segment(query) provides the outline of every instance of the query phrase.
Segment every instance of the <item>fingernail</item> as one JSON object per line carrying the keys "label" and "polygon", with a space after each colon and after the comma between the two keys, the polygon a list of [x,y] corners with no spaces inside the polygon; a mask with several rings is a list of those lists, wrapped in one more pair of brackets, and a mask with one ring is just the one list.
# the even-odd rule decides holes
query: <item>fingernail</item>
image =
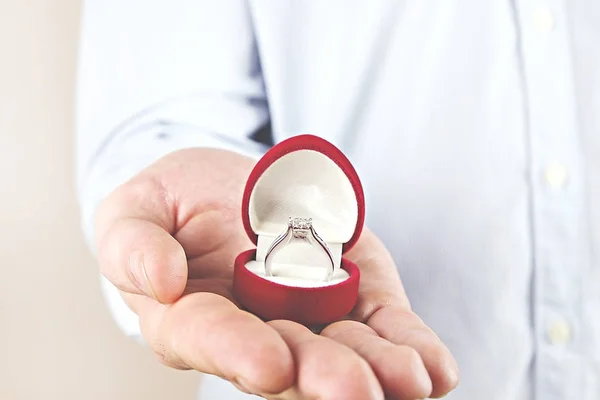
{"label": "fingernail", "polygon": [[141,291],[143,291],[147,295],[153,298],[159,302],[147,273],[144,260],[144,256],[142,252],[137,251],[132,253],[129,259],[130,269],[135,281],[135,283]]}

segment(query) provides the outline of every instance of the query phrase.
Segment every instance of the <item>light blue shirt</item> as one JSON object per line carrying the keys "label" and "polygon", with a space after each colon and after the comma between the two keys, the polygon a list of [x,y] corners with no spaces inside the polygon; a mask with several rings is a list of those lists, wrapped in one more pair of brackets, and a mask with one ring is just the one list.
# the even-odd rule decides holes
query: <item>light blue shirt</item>
{"label": "light blue shirt", "polygon": [[[89,0],[85,3],[78,94],[78,166],[84,230],[91,239],[93,210],[105,195],[141,168],[174,149],[195,146],[216,146],[259,156],[263,148],[247,138],[269,123],[276,142],[299,133],[319,134],[342,148],[357,167],[367,193],[368,223],[392,251],[414,309],[438,333],[456,357],[461,370],[461,385],[448,399],[482,400],[600,400],[600,37],[600,1],[589,0],[294,1],[290,0],[152,1]],[[117,323],[130,335],[140,335],[136,317],[125,307],[110,284],[102,282]],[[204,399],[236,399],[232,387],[210,379],[203,385]]]}

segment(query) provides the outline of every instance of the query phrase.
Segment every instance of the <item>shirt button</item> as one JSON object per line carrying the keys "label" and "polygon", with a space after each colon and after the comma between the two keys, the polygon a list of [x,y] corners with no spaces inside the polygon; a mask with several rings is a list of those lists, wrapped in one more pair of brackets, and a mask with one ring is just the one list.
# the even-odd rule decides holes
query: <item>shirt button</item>
{"label": "shirt button", "polygon": [[547,33],[553,30],[555,24],[555,20],[553,15],[551,11],[546,7],[538,7],[534,12],[533,17],[533,21],[536,27],[540,32]]}
{"label": "shirt button", "polygon": [[571,334],[571,330],[569,326],[566,322],[562,321],[558,321],[549,327],[547,334],[549,342],[554,345],[559,345],[564,344],[570,340]]}
{"label": "shirt button", "polygon": [[546,167],[545,172],[545,177],[546,181],[550,187],[556,189],[560,188],[564,186],[567,180],[568,174],[565,165],[558,163],[551,163]]}

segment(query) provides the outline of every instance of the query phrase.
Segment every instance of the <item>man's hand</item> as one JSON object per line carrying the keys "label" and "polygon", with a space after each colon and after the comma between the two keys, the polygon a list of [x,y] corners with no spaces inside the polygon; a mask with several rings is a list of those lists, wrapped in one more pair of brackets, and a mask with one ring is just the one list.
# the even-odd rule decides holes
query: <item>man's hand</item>
{"label": "man's hand", "polygon": [[382,243],[368,230],[364,231],[358,243],[347,255],[362,270],[358,303],[349,318],[325,327],[319,336],[297,323],[282,320],[266,322],[239,308],[232,294],[232,276],[234,260],[239,253],[253,246],[244,232],[240,214],[243,187],[253,165],[251,160],[230,152],[206,149],[191,149],[173,153],[157,162],[117,189],[100,205],[96,220],[96,237],[101,272],[119,289],[130,308],[139,315],[142,332],[148,344],[162,362],[174,368],[193,369],[225,378],[242,390],[271,399],[414,399],[443,396],[458,384],[458,370],[451,354],[436,336],[411,310],[393,261]]}

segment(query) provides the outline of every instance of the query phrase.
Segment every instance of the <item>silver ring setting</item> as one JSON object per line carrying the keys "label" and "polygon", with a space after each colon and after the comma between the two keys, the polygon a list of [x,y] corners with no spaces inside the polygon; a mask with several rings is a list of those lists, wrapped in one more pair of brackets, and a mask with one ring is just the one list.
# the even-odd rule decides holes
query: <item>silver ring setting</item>
{"label": "silver ring setting", "polygon": [[333,256],[327,245],[314,229],[312,222],[312,218],[294,217],[289,217],[286,231],[277,237],[270,246],[265,257],[265,272],[267,276],[273,276],[272,267],[274,255],[291,242],[297,240],[306,241],[314,247],[321,249],[327,256],[329,266],[326,281],[330,280],[334,272],[335,266]]}

